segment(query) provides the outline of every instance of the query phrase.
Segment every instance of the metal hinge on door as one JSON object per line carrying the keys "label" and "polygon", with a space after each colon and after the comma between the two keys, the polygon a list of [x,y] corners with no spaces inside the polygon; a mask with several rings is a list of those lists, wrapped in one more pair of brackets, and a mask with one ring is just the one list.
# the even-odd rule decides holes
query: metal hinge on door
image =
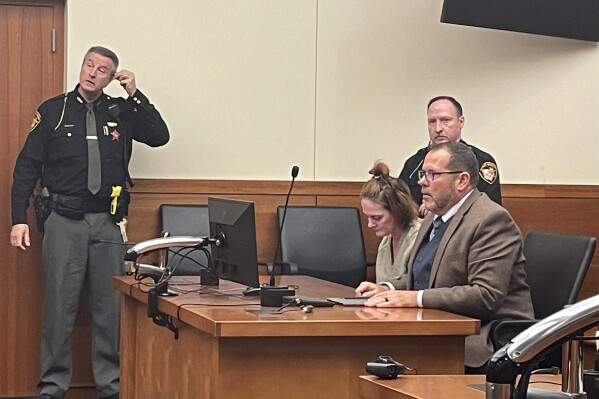
{"label": "metal hinge on door", "polygon": [[55,53],[56,51],[56,32],[55,28],[52,28],[51,33],[51,49],[52,53]]}

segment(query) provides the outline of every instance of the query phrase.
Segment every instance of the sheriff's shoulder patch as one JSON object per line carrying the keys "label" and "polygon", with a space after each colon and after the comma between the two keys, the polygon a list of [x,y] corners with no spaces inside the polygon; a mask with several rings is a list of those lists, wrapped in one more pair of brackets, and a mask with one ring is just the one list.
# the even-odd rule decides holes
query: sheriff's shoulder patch
{"label": "sheriff's shoulder patch", "polygon": [[36,128],[39,124],[41,121],[41,115],[37,110],[36,112],[31,125],[30,132]]}
{"label": "sheriff's shoulder patch", "polygon": [[482,179],[489,184],[492,184],[496,181],[497,177],[497,166],[492,162],[486,162],[481,165],[479,170],[479,174]]}

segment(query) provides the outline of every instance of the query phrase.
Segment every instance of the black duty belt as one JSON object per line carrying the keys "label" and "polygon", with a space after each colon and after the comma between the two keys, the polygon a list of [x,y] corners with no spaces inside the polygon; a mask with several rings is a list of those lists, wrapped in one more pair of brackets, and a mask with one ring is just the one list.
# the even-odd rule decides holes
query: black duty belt
{"label": "black duty belt", "polygon": [[84,199],[77,197],[60,194],[52,194],[52,199],[54,206],[54,208],[64,206],[76,212],[89,213],[100,213],[109,212],[110,208],[110,198],[104,198],[92,197]]}

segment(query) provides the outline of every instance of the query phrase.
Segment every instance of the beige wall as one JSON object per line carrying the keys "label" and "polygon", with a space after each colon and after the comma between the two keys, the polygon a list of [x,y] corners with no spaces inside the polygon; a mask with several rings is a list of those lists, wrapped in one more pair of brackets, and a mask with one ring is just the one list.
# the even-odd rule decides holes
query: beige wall
{"label": "beige wall", "polygon": [[[138,83],[163,114],[174,136],[166,148],[155,150],[136,145],[132,165],[133,177],[220,179],[288,179],[292,164],[300,165],[300,180],[363,181],[374,160],[385,159],[398,174],[405,158],[427,143],[425,109],[428,98],[441,94],[455,95],[464,105],[466,120],[464,139],[492,153],[498,161],[503,183],[574,184],[599,184],[598,166],[599,50],[596,43],[443,24],[439,22],[443,0],[138,0],[68,1],[67,87],[74,88],[83,54],[89,46],[100,43],[118,52],[122,66],[137,73]],[[120,95],[121,89],[115,84],[108,91]]]}

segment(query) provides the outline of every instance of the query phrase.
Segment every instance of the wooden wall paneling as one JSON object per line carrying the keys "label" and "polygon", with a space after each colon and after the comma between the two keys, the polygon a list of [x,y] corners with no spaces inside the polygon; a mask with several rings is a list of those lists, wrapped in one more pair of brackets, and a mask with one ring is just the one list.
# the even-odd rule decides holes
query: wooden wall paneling
{"label": "wooden wall paneling", "polygon": [[[193,203],[202,204],[207,203],[207,196],[219,196],[228,198],[253,199],[256,203],[256,221],[257,227],[263,223],[266,229],[276,228],[276,220],[271,212],[276,212],[276,207],[284,204],[285,196],[289,189],[289,182],[281,181],[225,181],[203,180],[159,180],[139,179],[132,191],[132,204],[130,212],[130,223],[137,223],[136,210],[139,206],[144,210],[144,218],[148,216],[146,212],[152,212],[157,203],[147,204],[148,198],[159,198],[159,203]],[[352,206],[360,209],[359,194],[363,183],[349,182],[307,182],[297,181],[294,186],[289,205],[329,205]],[[380,240],[367,228],[367,220],[363,216],[360,211],[368,261],[374,262],[378,246]],[[258,239],[259,253],[268,246],[273,245],[272,252],[276,243],[267,233],[265,239]],[[265,202],[266,219],[261,214],[262,210],[257,207],[270,195],[274,195],[279,198],[269,204]],[[132,242],[150,238],[151,234],[137,237],[138,230],[131,227],[132,231],[129,236]],[[150,233],[157,234],[158,230],[150,229]],[[143,221],[144,225],[149,222]]]}
{"label": "wooden wall paneling", "polygon": [[158,211],[161,204],[203,204],[207,203],[207,196],[201,195],[184,194],[180,195],[164,193],[138,193],[133,191],[131,195],[131,202],[129,206],[127,230],[128,239],[131,243],[135,243],[160,236],[160,230],[159,215]]}
{"label": "wooden wall paneling", "polygon": [[599,231],[599,218],[595,217],[599,212],[599,199],[577,198],[506,198],[504,201],[504,206],[510,213],[522,231],[523,236],[528,230],[535,229],[566,232],[585,235],[596,236]]}
{"label": "wooden wall paneling", "polygon": [[[130,239],[134,242],[154,237],[159,234],[157,210],[160,203],[206,203],[209,195],[250,200],[256,202],[256,216],[258,255],[260,261],[271,261],[276,243],[276,206],[284,204],[285,196],[289,188],[289,182],[281,181],[226,181],[204,180],[158,180],[140,179],[132,191],[133,202],[130,213]],[[510,212],[524,235],[531,229],[558,231],[597,236],[599,231],[599,186],[504,185],[502,189],[504,194],[504,205]],[[354,206],[360,209],[359,194],[362,184],[358,182],[304,182],[300,181],[295,184],[290,204],[295,205],[301,204]],[[581,298],[599,293],[599,253],[596,253],[581,293]],[[379,241],[368,228],[366,219],[362,216],[362,227],[368,260],[372,263],[375,259]],[[369,278],[373,278],[373,273],[369,273]]]}
{"label": "wooden wall paneling", "polygon": [[[546,230],[599,237],[599,187],[593,186],[564,185],[560,186],[528,185],[507,185],[502,191],[504,195],[504,207],[509,210],[524,236],[530,230]],[[596,250],[590,267],[578,297],[582,299],[599,294],[599,250]]]}
{"label": "wooden wall paneling", "polygon": [[[289,190],[290,182],[284,181],[219,180],[155,179],[134,179],[136,185],[131,191],[135,193],[154,193],[183,195],[184,194],[202,194],[219,196],[228,195],[238,195],[275,194],[286,195]],[[298,195],[358,195],[363,183],[349,182],[331,182],[297,181],[293,186],[292,197]]]}
{"label": "wooden wall paneling", "polygon": [[[207,204],[209,196],[213,196],[250,201],[254,202],[255,206],[256,228],[256,235],[258,258],[260,262],[272,261],[277,241],[276,207],[285,203],[285,195],[257,194],[236,195],[229,192],[225,194],[220,193],[184,194],[157,194],[133,193],[130,208],[128,230],[129,240],[134,243],[156,237],[160,234],[158,209],[161,204]],[[311,195],[297,195],[290,198],[289,205],[315,205],[316,201],[315,197]]]}

